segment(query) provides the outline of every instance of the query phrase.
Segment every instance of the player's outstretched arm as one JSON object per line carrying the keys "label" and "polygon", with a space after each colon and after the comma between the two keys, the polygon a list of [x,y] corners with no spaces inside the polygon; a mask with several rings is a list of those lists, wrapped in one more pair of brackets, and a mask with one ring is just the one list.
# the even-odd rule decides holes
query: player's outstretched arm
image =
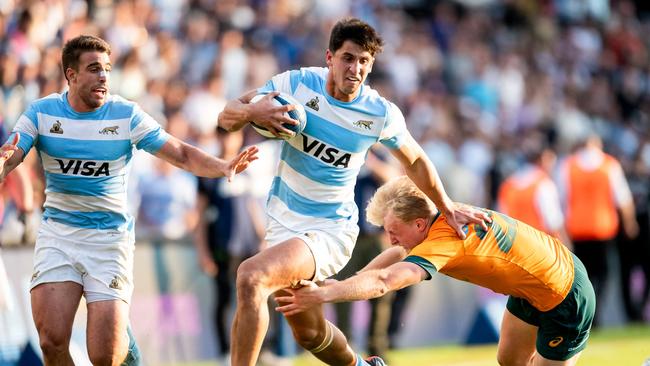
{"label": "player's outstretched arm", "polygon": [[258,147],[252,146],[245,149],[232,159],[227,161],[213,156],[172,136],[168,140],[155,155],[182,169],[186,170],[197,176],[213,178],[225,176],[230,181],[234,175],[246,169],[252,161],[257,160]]}
{"label": "player's outstretched arm", "polygon": [[427,195],[446,218],[450,226],[455,229],[461,239],[467,237],[463,231],[463,226],[467,224],[480,224],[486,231],[488,228],[486,222],[492,222],[487,213],[468,205],[454,203],[449,197],[445,191],[443,185],[436,169],[433,164],[416,141],[409,135],[406,140],[400,148],[392,151],[394,156],[400,161],[403,166],[408,177],[415,183],[417,187]]}
{"label": "player's outstretched arm", "polygon": [[400,289],[420,282],[426,279],[429,274],[417,264],[406,262],[400,262],[383,269],[362,272],[343,281],[327,281],[324,286],[320,287],[313,282],[304,280],[299,283],[304,286],[297,289],[286,289],[289,295],[275,298],[280,303],[288,303],[285,305],[279,306],[275,309],[288,316],[297,314],[320,304],[330,302],[345,302],[370,299],[382,296],[388,292]]}
{"label": "player's outstretched arm", "polygon": [[20,139],[20,133],[15,133],[13,138],[9,141],[0,147],[0,183],[2,183],[7,174],[8,174],[17,166],[22,162],[24,153],[18,146]]}
{"label": "player's outstretched arm", "polygon": [[399,246],[393,246],[385,250],[375,257],[364,267],[357,272],[362,272],[379,269],[386,268],[393,264],[397,263],[401,261],[407,256],[407,252],[403,247]]}
{"label": "player's outstretched arm", "polygon": [[285,113],[296,108],[292,105],[287,105],[277,106],[270,101],[280,93],[276,91],[270,93],[255,103],[250,103],[251,99],[257,94],[257,90],[251,90],[239,98],[229,101],[224,109],[218,116],[218,125],[229,131],[235,131],[240,129],[249,122],[253,121],[258,125],[267,129],[277,137],[279,137],[283,134],[294,135],[292,131],[281,126],[286,123],[296,125],[298,122],[286,116]]}

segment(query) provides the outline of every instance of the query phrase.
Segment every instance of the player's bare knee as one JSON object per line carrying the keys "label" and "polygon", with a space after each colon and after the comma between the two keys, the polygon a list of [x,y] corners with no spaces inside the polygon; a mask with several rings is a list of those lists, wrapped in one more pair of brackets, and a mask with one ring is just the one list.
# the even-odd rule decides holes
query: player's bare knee
{"label": "player's bare knee", "polygon": [[323,328],[311,326],[303,326],[305,327],[295,326],[292,327],[293,334],[296,341],[300,346],[312,353],[318,353],[323,351],[329,347],[333,342],[335,334],[332,324],[326,321]]}
{"label": "player's bare knee", "polygon": [[253,262],[247,260],[240,265],[237,271],[236,285],[237,289],[238,299],[244,299],[250,301],[264,301],[264,293],[267,292],[265,286],[266,280],[268,275],[263,271]]}
{"label": "player's bare knee", "polygon": [[53,357],[57,357],[57,355],[65,354],[68,352],[69,342],[69,336],[62,332],[54,331],[48,331],[40,328],[39,333],[39,344],[42,351],[46,358]]}
{"label": "player's bare knee", "polygon": [[323,341],[326,336],[324,331],[311,328],[304,327],[293,330],[294,337],[297,343],[302,347],[307,350],[311,350],[319,346]]}
{"label": "player's bare knee", "polygon": [[68,351],[68,343],[61,343],[53,342],[52,339],[44,338],[40,338],[40,347],[46,360],[58,359],[65,355]]}

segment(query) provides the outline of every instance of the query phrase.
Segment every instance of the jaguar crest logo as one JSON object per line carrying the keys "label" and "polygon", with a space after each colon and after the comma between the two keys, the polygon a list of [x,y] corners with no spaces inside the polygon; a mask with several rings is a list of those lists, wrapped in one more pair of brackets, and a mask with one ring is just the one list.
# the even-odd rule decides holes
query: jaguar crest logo
{"label": "jaguar crest logo", "polygon": [[119,126],[109,126],[111,127],[106,127],[99,131],[100,134],[106,135],[110,134],[113,135],[117,135]]}
{"label": "jaguar crest logo", "polygon": [[359,120],[353,123],[353,124],[355,127],[362,128],[369,130],[372,128],[373,122],[374,121],[366,120]]}
{"label": "jaguar crest logo", "polygon": [[63,130],[61,126],[61,122],[58,120],[56,120],[54,124],[52,126],[50,130],[50,133],[61,134],[63,134]]}
{"label": "jaguar crest logo", "polygon": [[563,337],[559,336],[558,336],[554,338],[548,343],[549,347],[554,348],[556,347],[563,342]]}
{"label": "jaguar crest logo", "polygon": [[117,276],[114,276],[109,285],[110,288],[112,289],[116,289],[120,290],[123,288],[121,279]]}
{"label": "jaguar crest logo", "polygon": [[319,109],[319,104],[318,106],[319,100],[317,96],[313,98],[306,103],[306,106],[316,111],[320,110]]}

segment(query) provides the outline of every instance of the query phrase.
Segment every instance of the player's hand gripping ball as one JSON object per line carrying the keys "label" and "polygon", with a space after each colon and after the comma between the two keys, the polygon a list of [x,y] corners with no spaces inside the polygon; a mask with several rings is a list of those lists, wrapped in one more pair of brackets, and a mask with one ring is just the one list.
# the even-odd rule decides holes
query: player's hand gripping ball
{"label": "player's hand gripping ball", "polygon": [[[306,125],[306,113],[303,105],[292,96],[285,93],[281,93],[273,98],[273,102],[278,106],[285,105],[294,105],[295,108],[285,113],[285,115],[299,122],[297,125],[292,125],[287,123],[283,124],[283,127],[294,132],[294,136],[286,134],[281,134],[280,138],[287,140],[299,135],[304,129]],[[264,127],[251,122],[251,125],[255,131],[266,138],[277,139],[278,137],[272,134],[269,130]],[[256,95],[251,99],[250,103],[255,103],[268,94],[262,93]]]}

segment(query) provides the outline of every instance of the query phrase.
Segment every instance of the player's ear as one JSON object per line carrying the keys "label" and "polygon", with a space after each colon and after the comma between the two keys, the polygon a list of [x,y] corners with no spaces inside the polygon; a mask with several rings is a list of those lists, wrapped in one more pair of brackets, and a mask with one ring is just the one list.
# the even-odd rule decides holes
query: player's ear
{"label": "player's ear", "polygon": [[74,80],[76,80],[76,72],[73,68],[69,67],[65,70],[65,74],[66,76],[68,81],[70,82]]}
{"label": "player's ear", "polygon": [[427,223],[428,222],[426,219],[422,218],[419,218],[415,219],[415,222],[417,230],[422,231],[426,229]]}
{"label": "player's ear", "polygon": [[331,67],[332,65],[333,54],[328,48],[326,51],[326,63],[328,67]]}

